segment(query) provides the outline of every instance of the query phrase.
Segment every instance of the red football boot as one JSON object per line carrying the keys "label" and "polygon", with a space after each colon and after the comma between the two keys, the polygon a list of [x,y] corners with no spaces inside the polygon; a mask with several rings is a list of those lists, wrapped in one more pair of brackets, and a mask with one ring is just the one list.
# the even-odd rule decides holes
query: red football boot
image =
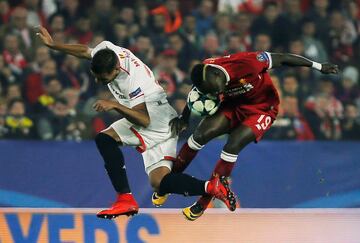
{"label": "red football boot", "polygon": [[230,211],[235,211],[236,207],[236,199],[235,194],[231,191],[228,180],[225,176],[221,176],[220,178],[217,176],[212,179],[209,182],[206,189],[207,193],[215,197],[225,203],[225,204]]}
{"label": "red football boot", "polygon": [[112,204],[111,208],[103,210],[97,213],[97,217],[107,219],[112,219],[118,216],[123,215],[131,216],[137,214],[139,209],[139,207],[135,199],[131,193],[126,193],[122,194],[118,194],[116,202]]}

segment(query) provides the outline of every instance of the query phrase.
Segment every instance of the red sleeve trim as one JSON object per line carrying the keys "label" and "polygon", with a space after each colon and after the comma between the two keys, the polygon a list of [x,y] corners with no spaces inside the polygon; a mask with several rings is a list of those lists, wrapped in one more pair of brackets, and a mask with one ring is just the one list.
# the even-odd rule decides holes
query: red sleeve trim
{"label": "red sleeve trim", "polygon": [[145,152],[146,148],[146,144],[145,144],[144,140],[138,131],[137,131],[132,127],[130,127],[130,129],[139,140],[141,144],[141,145],[136,147],[136,150],[141,153]]}

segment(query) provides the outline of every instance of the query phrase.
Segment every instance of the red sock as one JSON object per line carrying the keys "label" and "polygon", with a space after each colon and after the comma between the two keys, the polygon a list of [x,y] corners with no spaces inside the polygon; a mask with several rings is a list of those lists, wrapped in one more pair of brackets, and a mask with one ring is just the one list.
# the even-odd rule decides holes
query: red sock
{"label": "red sock", "polygon": [[191,162],[196,155],[198,151],[196,150],[191,149],[188,144],[189,143],[185,143],[182,147],[175,161],[174,160],[172,171],[175,173],[180,173],[184,171]]}
{"label": "red sock", "polygon": [[203,146],[194,141],[192,136],[191,135],[187,142],[183,145],[176,159],[173,164],[173,169],[171,170],[175,173],[182,173],[188,166],[194,158],[199,150],[203,147]]}
{"label": "red sock", "polygon": [[[230,176],[231,173],[235,164],[235,163],[237,157],[235,154],[233,158],[229,158],[227,157],[225,158],[234,162],[229,162],[223,159],[224,155],[224,150],[221,155],[221,159],[219,160],[218,161],[212,174],[210,179],[214,178],[216,176]],[[197,202],[202,205],[205,210],[213,198],[211,197],[213,196],[209,196],[205,195],[207,196],[202,196],[199,198]]]}

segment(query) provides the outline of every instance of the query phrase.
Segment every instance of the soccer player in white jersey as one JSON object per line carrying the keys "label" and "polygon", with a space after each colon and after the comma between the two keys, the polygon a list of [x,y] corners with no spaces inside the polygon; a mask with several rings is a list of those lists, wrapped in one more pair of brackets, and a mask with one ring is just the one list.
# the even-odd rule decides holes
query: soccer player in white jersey
{"label": "soccer player in white jersey", "polygon": [[46,29],[39,26],[37,34],[45,45],[52,49],[83,58],[91,60],[91,71],[95,78],[97,83],[107,85],[117,102],[110,100],[97,100],[93,106],[95,110],[100,112],[115,110],[121,114],[123,118],[115,122],[96,136],[95,141],[98,149],[103,158],[108,175],[117,194],[117,198],[114,204],[108,209],[100,211],[97,216],[103,218],[113,218],[120,215],[132,215],[137,213],[139,209],[138,205],[132,194],[128,183],[123,155],[118,146],[124,145],[136,147],[138,151],[142,153],[146,172],[154,191],[158,193],[159,198],[166,198],[167,193],[173,193],[187,195],[210,195],[222,200],[231,209],[236,202],[234,195],[230,189],[225,177],[221,178],[218,177],[208,181],[203,181],[182,173],[171,173],[172,163],[176,154],[177,137],[171,130],[169,122],[177,117],[177,113],[168,103],[164,90],[157,83],[151,70],[129,50],[115,45],[108,41],[103,41],[94,48],[79,44],[71,44],[55,43]]}

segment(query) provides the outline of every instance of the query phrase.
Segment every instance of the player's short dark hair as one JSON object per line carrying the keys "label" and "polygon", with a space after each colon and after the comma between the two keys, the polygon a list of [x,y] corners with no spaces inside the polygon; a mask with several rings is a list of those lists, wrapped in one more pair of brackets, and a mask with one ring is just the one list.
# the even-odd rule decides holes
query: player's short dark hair
{"label": "player's short dark hair", "polygon": [[203,70],[205,66],[204,64],[195,64],[191,71],[191,79],[193,83],[196,87],[200,86],[203,81]]}
{"label": "player's short dark hair", "polygon": [[91,67],[92,72],[97,74],[110,73],[114,70],[118,62],[118,60],[117,56],[115,52],[111,50],[106,48],[106,49],[99,50],[93,57],[91,63]]}

